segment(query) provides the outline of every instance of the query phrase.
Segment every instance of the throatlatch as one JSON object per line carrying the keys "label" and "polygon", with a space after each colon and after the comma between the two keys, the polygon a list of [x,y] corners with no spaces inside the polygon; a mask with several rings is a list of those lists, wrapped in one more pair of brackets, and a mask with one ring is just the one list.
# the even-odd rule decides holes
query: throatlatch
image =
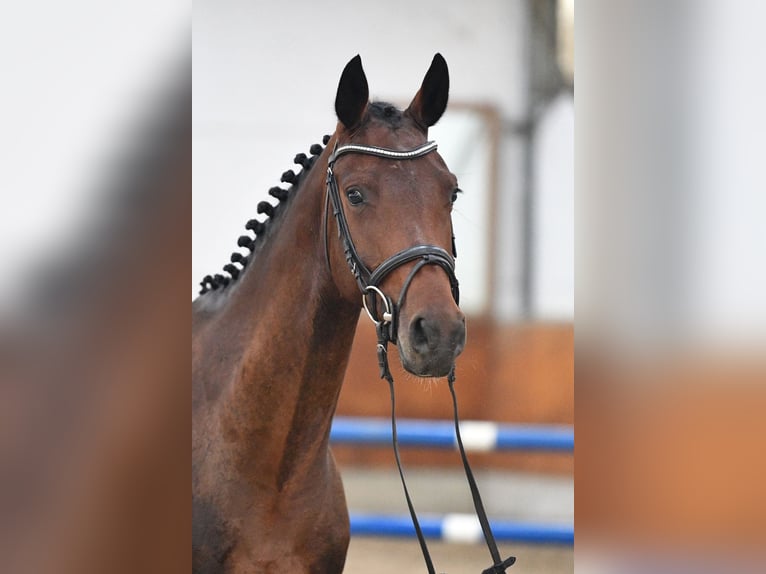
{"label": "throatlatch", "polygon": [[[409,287],[416,274],[426,265],[439,265],[449,278],[453,298],[459,304],[459,285],[455,273],[455,247],[454,234],[452,240],[452,254],[435,245],[418,245],[399,252],[385,260],[375,270],[370,271],[359,256],[352,239],[343,208],[337,183],[333,170],[336,159],[345,154],[354,153],[370,155],[393,160],[409,160],[421,157],[437,149],[437,144],[432,141],[414,149],[405,151],[390,150],[378,147],[352,144],[335,147],[328,161],[324,218],[331,201],[346,260],[362,294],[363,305],[368,315],[375,325],[377,336],[377,356],[380,369],[380,376],[389,383],[392,417],[392,445],[405,497],[426,565],[428,574],[436,574],[407,486],[399,454],[396,425],[394,380],[389,368],[387,351],[389,342],[396,344],[398,324],[398,315]],[[516,560],[515,556],[502,560],[483,505],[478,488],[467,458],[460,433],[457,399],[454,387],[455,377],[454,363],[447,378],[452,397],[456,437],[459,451],[471,492],[476,513],[493,562],[482,574],[503,574]],[[379,287],[385,277],[398,267],[414,261],[416,262],[405,280],[396,303]],[[330,262],[325,219],[323,224],[325,237],[325,251],[328,267]],[[378,308],[377,299],[381,299],[382,309]]]}

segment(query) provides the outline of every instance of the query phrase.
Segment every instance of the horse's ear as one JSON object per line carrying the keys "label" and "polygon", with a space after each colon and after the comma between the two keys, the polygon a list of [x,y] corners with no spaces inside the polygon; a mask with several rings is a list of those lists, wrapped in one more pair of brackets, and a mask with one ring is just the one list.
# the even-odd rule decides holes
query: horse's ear
{"label": "horse's ear", "polygon": [[437,123],[447,107],[449,91],[449,74],[447,64],[441,54],[436,53],[428,71],[425,76],[421,87],[408,108],[407,112],[422,126],[427,129]]}
{"label": "horse's ear", "polygon": [[346,129],[353,129],[360,123],[368,102],[369,92],[367,80],[363,70],[360,56],[356,55],[344,68],[339,83],[335,103],[335,108],[337,116]]}

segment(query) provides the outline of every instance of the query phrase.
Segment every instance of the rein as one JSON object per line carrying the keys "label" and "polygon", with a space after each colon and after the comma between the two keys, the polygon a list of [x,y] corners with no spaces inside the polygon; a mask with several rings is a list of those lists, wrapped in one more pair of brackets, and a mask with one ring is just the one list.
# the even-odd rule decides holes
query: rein
{"label": "rein", "polygon": [[[426,565],[428,574],[436,574],[431,557],[408,490],[399,454],[396,425],[394,380],[389,368],[387,350],[389,342],[396,344],[398,325],[398,316],[408,289],[416,274],[426,265],[439,265],[447,275],[455,302],[459,304],[459,285],[455,273],[455,250],[454,233],[452,240],[452,254],[435,245],[417,245],[403,250],[386,259],[372,271],[362,261],[353,242],[343,208],[334,169],[335,161],[343,155],[353,153],[370,155],[386,159],[399,160],[410,160],[420,158],[437,149],[436,142],[430,141],[412,150],[398,151],[379,147],[351,144],[335,147],[328,160],[327,175],[327,189],[322,223],[325,245],[325,255],[329,268],[330,262],[327,229],[327,210],[331,202],[346,260],[361,292],[364,309],[375,326],[377,335],[377,355],[381,377],[389,383],[392,418],[392,445],[406,500]],[[457,399],[454,387],[455,377],[454,363],[448,375],[448,383],[452,399],[456,437],[459,451],[471,492],[475,509],[493,564],[481,574],[503,574],[517,559],[513,557],[502,560],[483,505],[477,485],[466,455],[460,432]],[[383,280],[396,269],[412,261],[416,262],[406,278],[396,303],[379,287]],[[378,313],[377,304],[378,297],[382,304],[382,312]]]}

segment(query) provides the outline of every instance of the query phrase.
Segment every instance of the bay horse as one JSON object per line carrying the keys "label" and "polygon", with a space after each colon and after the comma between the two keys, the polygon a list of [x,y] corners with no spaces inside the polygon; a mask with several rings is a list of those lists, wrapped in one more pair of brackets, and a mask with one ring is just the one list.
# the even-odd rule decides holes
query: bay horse
{"label": "bay horse", "polygon": [[[450,372],[465,343],[465,318],[456,304],[451,213],[458,189],[457,181],[427,138],[428,129],[440,119],[448,102],[449,76],[445,59],[436,54],[415,97],[405,111],[385,102],[370,102],[367,80],[358,55],[342,71],[335,100],[338,123],[332,136],[294,159],[304,168],[297,176],[291,169],[281,177],[290,187],[269,190],[278,203],[260,202],[257,211],[269,217],[266,221],[250,220],[245,227],[256,234],[240,236],[238,244],[250,253],[234,253],[224,275],[206,276],[192,307],[192,433],[193,571],[199,573],[334,574],[343,570],[349,538],[349,521],[342,483],[329,446],[329,433],[361,308],[360,291],[369,268],[375,276],[371,316],[380,326],[387,321],[404,368],[419,377],[444,377]],[[394,327],[391,320],[390,294],[399,294]]]}

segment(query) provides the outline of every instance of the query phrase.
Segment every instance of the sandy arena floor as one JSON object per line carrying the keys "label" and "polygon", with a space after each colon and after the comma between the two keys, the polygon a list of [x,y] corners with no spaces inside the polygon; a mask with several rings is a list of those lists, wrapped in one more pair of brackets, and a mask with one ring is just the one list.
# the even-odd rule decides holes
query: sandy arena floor
{"label": "sandy arena floor", "polygon": [[[399,540],[358,538],[352,539],[344,572],[350,574],[426,574],[426,568],[416,540]],[[504,558],[511,555],[517,556],[517,562],[508,570],[508,574],[518,574],[522,573],[571,574],[574,570],[573,551],[571,547],[502,544],[500,548]],[[492,563],[486,547],[477,545],[451,545],[434,541],[428,544],[437,573],[456,574],[479,574]]]}

